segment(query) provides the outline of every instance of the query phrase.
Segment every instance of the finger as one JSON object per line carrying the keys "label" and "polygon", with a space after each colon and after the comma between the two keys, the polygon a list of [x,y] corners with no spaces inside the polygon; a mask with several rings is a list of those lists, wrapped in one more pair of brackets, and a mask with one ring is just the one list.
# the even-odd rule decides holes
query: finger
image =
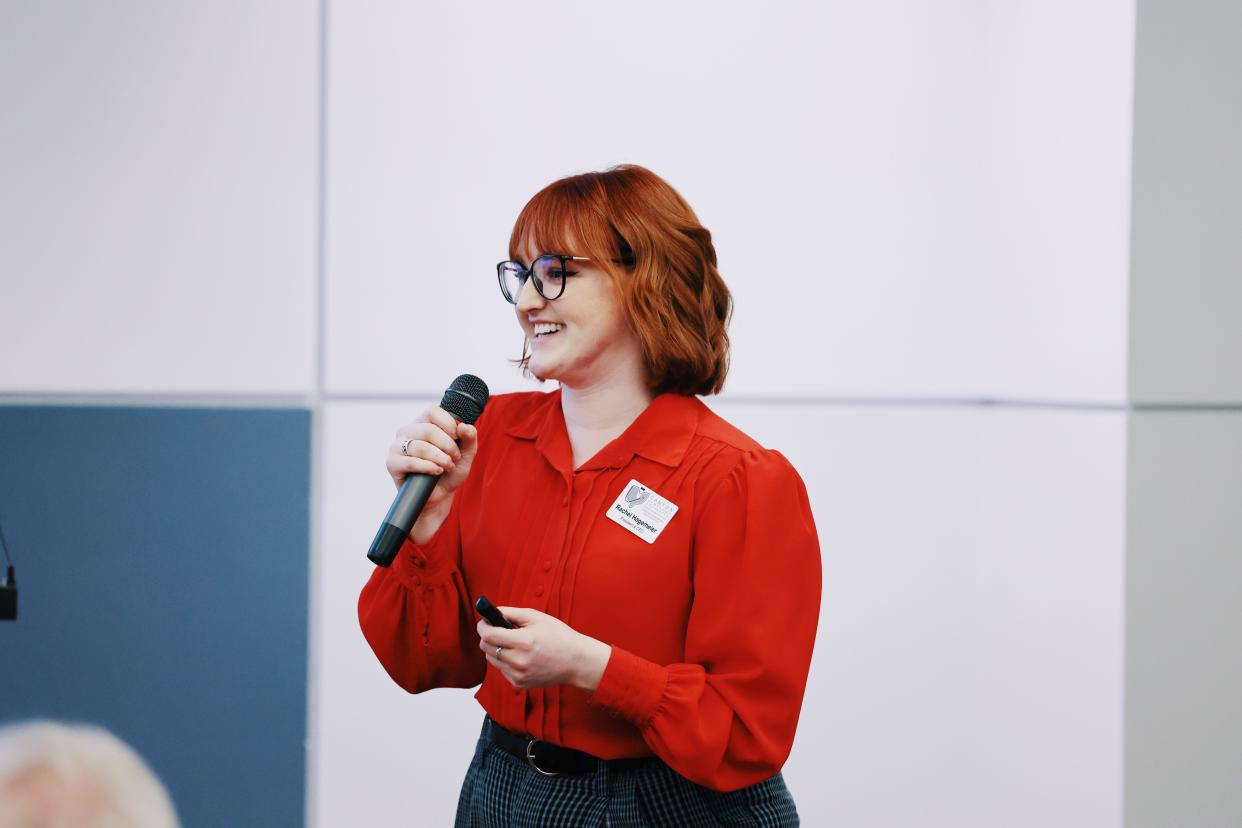
{"label": "finger", "polygon": [[508,649],[514,649],[527,646],[529,638],[518,630],[510,630],[498,627],[489,627],[480,634],[481,641],[489,645],[493,651],[498,646]]}
{"label": "finger", "polygon": [[403,456],[411,458],[421,458],[430,461],[448,469],[455,467],[456,459],[434,444],[418,440],[408,444]]}
{"label": "finger", "polygon": [[467,459],[472,458],[478,447],[478,434],[477,430],[473,425],[461,424],[458,430],[461,456]]}
{"label": "finger", "polygon": [[411,421],[404,424],[397,429],[394,438],[394,444],[399,445],[403,439],[420,439],[422,430],[428,426],[429,422],[425,414],[417,419]]}
{"label": "finger", "polygon": [[505,617],[516,625],[520,627],[534,622],[546,614],[530,608],[510,607],[497,607]]}
{"label": "finger", "polygon": [[451,432],[447,433],[441,425],[434,423],[425,423],[413,428],[413,435],[416,439],[430,443],[456,459],[460,459],[460,449],[453,437]]}
{"label": "finger", "polygon": [[414,474],[424,474],[439,475],[444,473],[445,469],[432,461],[420,458],[403,456],[393,460],[388,467],[392,476]]}
{"label": "finger", "polygon": [[458,432],[458,423],[454,418],[440,407],[436,406],[428,410],[427,415],[429,421],[443,430],[450,438],[455,440],[460,436]]}
{"label": "finger", "polygon": [[[507,669],[512,670],[519,667],[527,658],[523,651],[513,648],[502,648],[503,658],[498,659],[506,665]],[[497,645],[491,644],[481,640],[478,648],[486,655],[493,658],[498,658],[496,651]]]}
{"label": "finger", "polygon": [[[482,641],[486,641],[492,631],[500,628],[495,627],[489,623],[486,619],[480,619],[476,624],[476,631]],[[492,647],[496,646],[494,643]]]}
{"label": "finger", "polygon": [[494,651],[490,653],[485,653],[486,660],[500,671],[510,683],[514,683],[515,679],[511,671],[511,665],[496,657]]}

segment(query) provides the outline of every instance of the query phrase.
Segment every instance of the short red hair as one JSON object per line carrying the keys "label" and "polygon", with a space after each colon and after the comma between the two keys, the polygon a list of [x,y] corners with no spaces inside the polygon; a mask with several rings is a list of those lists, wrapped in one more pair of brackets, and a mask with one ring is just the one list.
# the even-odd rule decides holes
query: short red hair
{"label": "short red hair", "polygon": [[[727,327],[732,311],[732,297],[717,269],[717,258],[710,234],[681,195],[659,176],[640,166],[625,163],[601,172],[590,172],[564,178],[547,185],[526,204],[515,222],[509,245],[509,258],[518,259],[524,242],[530,240],[539,252],[587,256],[611,276],[630,325],[640,339],[649,385],[655,393],[714,394],[721,390],[728,370],[729,346]],[[530,356],[524,345],[520,364],[526,371]]]}

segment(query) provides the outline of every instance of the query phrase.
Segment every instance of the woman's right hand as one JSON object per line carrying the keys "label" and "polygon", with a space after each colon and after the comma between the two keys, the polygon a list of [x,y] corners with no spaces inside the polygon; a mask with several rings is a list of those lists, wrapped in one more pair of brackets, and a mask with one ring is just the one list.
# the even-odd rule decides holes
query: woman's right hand
{"label": "woman's right hand", "polygon": [[[418,473],[441,476],[411,532],[411,538],[420,544],[429,540],[446,516],[454,491],[467,479],[478,445],[477,430],[471,425],[457,423],[452,416],[437,406],[432,406],[415,420],[399,428],[387,454],[386,467],[398,489],[409,474]],[[405,440],[409,440],[403,454],[401,447]]]}

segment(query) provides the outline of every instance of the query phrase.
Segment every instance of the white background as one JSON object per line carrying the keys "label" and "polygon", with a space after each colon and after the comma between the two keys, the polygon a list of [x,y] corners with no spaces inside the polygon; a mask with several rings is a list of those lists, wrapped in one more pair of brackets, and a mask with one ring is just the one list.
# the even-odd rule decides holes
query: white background
{"label": "white background", "polygon": [[18,392],[307,393],[314,384],[318,23],[314,9],[295,2],[201,4],[140,2],[6,2],[0,10],[0,341],[0,389]]}
{"label": "white background", "polygon": [[[631,3],[623,15],[590,4],[536,3],[513,5],[375,3],[333,6],[329,21],[327,390],[334,392],[436,392],[464,364],[505,390],[517,387],[504,363],[521,345],[494,283],[494,263],[505,258],[511,225],[526,198],[555,177],[626,161],[647,165],[680,189],[715,235],[722,273],[737,296],[730,392],[754,395],[946,395],[1114,401],[1123,400],[1132,14],[1129,4],[877,3],[781,4]],[[459,357],[453,368],[425,358],[415,342],[438,342]]]}

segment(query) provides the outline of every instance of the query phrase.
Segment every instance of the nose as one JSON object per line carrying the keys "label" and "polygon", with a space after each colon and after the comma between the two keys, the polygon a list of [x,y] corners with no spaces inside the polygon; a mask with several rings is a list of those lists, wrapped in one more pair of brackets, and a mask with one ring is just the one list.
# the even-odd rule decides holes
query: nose
{"label": "nose", "polygon": [[530,311],[541,308],[546,304],[546,300],[541,296],[535,288],[533,281],[533,277],[528,277],[521,287],[516,305],[518,312],[524,314]]}

